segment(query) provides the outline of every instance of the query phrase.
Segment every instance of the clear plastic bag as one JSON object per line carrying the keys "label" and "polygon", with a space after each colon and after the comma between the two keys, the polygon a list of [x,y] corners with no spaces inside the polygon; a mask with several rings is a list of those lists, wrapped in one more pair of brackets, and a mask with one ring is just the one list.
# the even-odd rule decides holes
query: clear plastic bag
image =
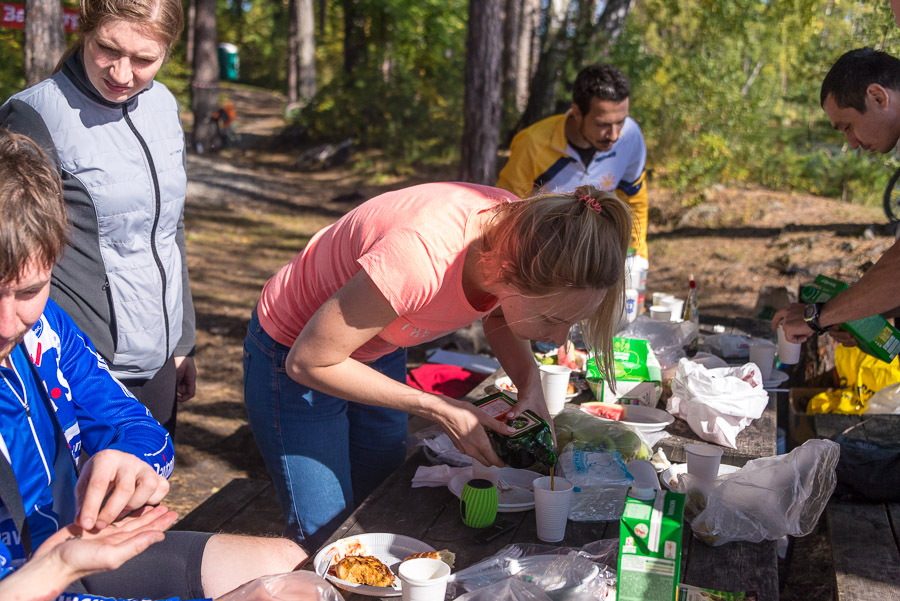
{"label": "clear plastic bag", "polygon": [[605,599],[606,592],[615,585],[615,572],[607,566],[617,564],[618,539],[608,539],[593,542],[579,549],[546,545],[518,544],[508,545],[493,556],[452,575],[448,584],[448,592],[451,597],[464,601],[544,600],[561,601],[591,601]]}
{"label": "clear plastic bag", "polygon": [[829,440],[811,439],[788,454],[752,460],[738,471],[720,478],[704,500],[690,498],[703,492],[699,487],[688,491],[688,502],[702,509],[691,524],[694,536],[715,547],[733,541],[759,542],[763,540],[777,540],[785,536],[804,536],[811,533],[836,486],[836,468],[840,454],[839,445]]}
{"label": "clear plastic bag", "polygon": [[567,407],[553,419],[557,440],[557,447],[565,449],[568,444],[574,441],[593,444],[595,449],[610,452],[617,451],[625,462],[638,458],[649,459],[652,453],[651,447],[641,433],[633,428],[621,423],[602,420],[585,412],[573,407]]}
{"label": "clear plastic bag", "polygon": [[698,332],[697,325],[689,321],[675,322],[654,321],[645,314],[637,318],[623,330],[617,333],[617,337],[632,338],[647,340],[650,344],[662,369],[668,368],[677,364],[680,359],[685,356],[684,347],[697,338]]}
{"label": "clear plastic bag", "polygon": [[342,597],[332,585],[312,571],[304,570],[299,570],[279,575],[262,577],[243,585],[237,589],[216,599],[216,601],[344,601]]}

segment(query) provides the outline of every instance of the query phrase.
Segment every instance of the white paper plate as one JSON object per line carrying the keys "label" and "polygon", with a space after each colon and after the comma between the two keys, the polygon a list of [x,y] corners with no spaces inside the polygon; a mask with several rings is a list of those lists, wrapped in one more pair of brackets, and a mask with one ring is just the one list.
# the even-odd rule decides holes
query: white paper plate
{"label": "white paper plate", "polygon": [[641,405],[628,405],[627,410],[627,420],[618,421],[596,416],[600,420],[624,424],[645,432],[654,432],[662,430],[676,421],[674,416],[663,410],[648,407]]}
{"label": "white paper plate", "polygon": [[[497,378],[493,384],[497,389],[503,392],[512,399],[517,400],[517,390],[508,376],[502,376],[504,377]],[[571,394],[566,394],[565,399],[570,400],[578,396],[585,387],[579,388],[576,383],[576,392]],[[513,388],[513,390],[508,390],[509,386]]]}
{"label": "white paper plate", "polygon": [[[498,488],[498,512],[517,512],[532,509],[534,505],[533,481],[541,475],[532,471],[505,467],[500,469],[500,476],[502,483]],[[459,473],[448,482],[448,488],[455,496],[460,497],[465,484],[472,478],[472,473],[468,470]],[[503,484],[511,487],[506,489]]]}
{"label": "white paper plate", "polygon": [[393,587],[379,587],[349,583],[338,578],[328,573],[328,569],[331,565],[332,550],[339,541],[323,547],[316,555],[314,559],[314,567],[316,574],[323,577],[339,588],[352,593],[377,597],[399,597],[401,593],[400,579],[397,575],[397,566],[409,555],[421,552],[436,551],[433,547],[419,540],[410,537],[388,533],[367,533],[346,538],[357,540],[368,548],[370,554],[378,559],[391,569],[395,576],[395,582]]}
{"label": "white paper plate", "polygon": [[[687,467],[686,463],[674,464],[668,469],[662,472],[659,476],[661,483],[670,490],[677,491],[677,479],[679,474],[686,473]],[[739,467],[724,464],[720,464],[717,476],[733,473],[739,470]]]}
{"label": "white paper plate", "polygon": [[763,384],[764,389],[775,388],[787,381],[789,377],[788,373],[778,370],[773,370],[770,375],[770,379],[765,381]]}

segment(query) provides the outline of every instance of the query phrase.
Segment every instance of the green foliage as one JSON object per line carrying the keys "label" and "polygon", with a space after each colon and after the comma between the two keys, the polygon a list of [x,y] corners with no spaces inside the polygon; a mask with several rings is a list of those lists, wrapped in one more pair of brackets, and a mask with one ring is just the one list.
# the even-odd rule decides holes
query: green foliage
{"label": "green foliage", "polygon": [[[0,102],[23,88],[25,80],[23,62],[23,34],[22,30],[0,29],[0,56],[8,58],[0,62]],[[11,57],[19,57],[17,61]]]}

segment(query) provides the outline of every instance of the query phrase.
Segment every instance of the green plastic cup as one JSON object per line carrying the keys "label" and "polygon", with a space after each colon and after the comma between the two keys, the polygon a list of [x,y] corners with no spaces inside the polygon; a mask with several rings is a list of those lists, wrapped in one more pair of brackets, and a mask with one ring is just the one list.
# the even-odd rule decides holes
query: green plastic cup
{"label": "green plastic cup", "polygon": [[473,479],[468,481],[464,487],[460,497],[460,514],[464,524],[473,528],[484,528],[494,524],[498,507],[498,493],[495,485],[487,479]]}

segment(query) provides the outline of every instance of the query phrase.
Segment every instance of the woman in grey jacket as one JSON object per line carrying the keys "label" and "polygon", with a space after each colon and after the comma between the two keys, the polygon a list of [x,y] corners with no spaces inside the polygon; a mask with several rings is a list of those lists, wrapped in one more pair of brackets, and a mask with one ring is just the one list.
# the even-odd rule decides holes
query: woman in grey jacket
{"label": "woman in grey jacket", "polygon": [[196,371],[192,357],[195,337],[193,306],[187,274],[183,217],[186,184],[184,138],[175,97],[154,78],[183,29],[182,5],[179,0],[82,0],[78,40],[62,59],[58,71],[46,80],[13,96],[0,110],[0,123],[33,139],[54,158],[62,176],[67,212],[73,227],[65,255],[53,271],[51,296],[89,336],[111,370],[171,433],[175,433],[176,399],[186,401],[195,394]]}

